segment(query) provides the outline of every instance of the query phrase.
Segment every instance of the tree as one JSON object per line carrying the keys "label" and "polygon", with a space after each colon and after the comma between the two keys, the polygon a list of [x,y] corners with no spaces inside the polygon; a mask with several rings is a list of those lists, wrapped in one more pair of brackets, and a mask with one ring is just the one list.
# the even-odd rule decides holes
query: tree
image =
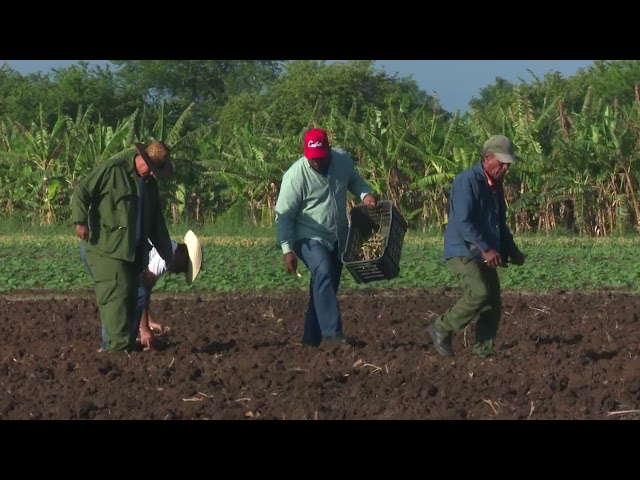
{"label": "tree", "polygon": [[267,112],[276,128],[285,135],[295,135],[311,124],[321,123],[323,118],[333,111],[345,116],[351,115],[355,107],[354,121],[362,120],[367,107],[385,108],[388,102],[407,97],[414,105],[430,104],[433,100],[409,78],[389,77],[383,70],[375,69],[373,60],[363,60],[329,63],[325,61],[287,61],[284,66],[284,73],[261,93],[245,93],[232,98],[220,113],[221,124],[244,124],[250,121],[253,115],[259,112]]}
{"label": "tree", "polygon": [[168,112],[174,112],[177,116],[192,104],[194,105],[192,121],[196,124],[215,120],[219,108],[227,102],[228,98],[246,92],[250,95],[260,92],[276,78],[280,70],[280,62],[267,60],[111,60],[113,64],[119,67],[118,76],[127,87],[127,92],[155,106],[165,104]]}
{"label": "tree", "polygon": [[87,61],[80,61],[71,67],[53,69],[52,79],[54,84],[51,90],[51,94],[60,114],[73,116],[80,108],[88,109],[91,105],[94,113],[90,120],[97,122],[101,117],[107,125],[115,125],[132,112],[143,108],[144,104],[141,98],[137,98],[130,89],[125,89],[117,73],[112,70],[108,64],[104,69],[100,65],[90,69]]}
{"label": "tree", "polygon": [[37,73],[25,77],[5,64],[0,69],[0,115],[10,118],[12,121],[28,127],[39,116],[41,106],[50,120],[54,120],[57,108],[51,92],[55,86],[47,76]]}
{"label": "tree", "polygon": [[602,104],[611,104],[617,101],[620,105],[635,102],[634,91],[635,82],[640,78],[640,61],[636,60],[596,60],[591,66],[585,69],[579,69],[575,75],[567,79],[567,91],[565,97],[565,104],[568,111],[573,112],[580,111],[582,100],[589,88],[593,88],[593,93]]}

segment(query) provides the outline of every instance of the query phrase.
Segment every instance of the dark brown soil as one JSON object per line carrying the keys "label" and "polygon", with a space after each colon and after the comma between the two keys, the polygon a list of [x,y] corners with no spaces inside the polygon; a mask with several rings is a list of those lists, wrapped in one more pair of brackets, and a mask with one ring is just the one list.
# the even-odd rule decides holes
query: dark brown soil
{"label": "dark brown soil", "polygon": [[[334,351],[304,347],[299,343],[307,298],[305,294],[184,296],[156,296],[153,306],[166,330],[157,337],[157,349],[128,355],[99,353],[99,323],[92,290],[58,298],[44,292],[15,292],[0,297],[0,419],[615,419],[638,419],[640,406],[640,324],[637,320],[640,297],[623,293],[580,294],[560,291],[543,295],[503,293],[503,318],[497,342],[499,356],[486,360],[472,356],[462,333],[455,337],[455,359],[441,358],[433,349],[424,327],[458,298],[458,291],[385,292],[381,291],[341,295],[345,333],[358,339],[359,345]],[[474,332],[470,326],[465,339],[472,341]]]}

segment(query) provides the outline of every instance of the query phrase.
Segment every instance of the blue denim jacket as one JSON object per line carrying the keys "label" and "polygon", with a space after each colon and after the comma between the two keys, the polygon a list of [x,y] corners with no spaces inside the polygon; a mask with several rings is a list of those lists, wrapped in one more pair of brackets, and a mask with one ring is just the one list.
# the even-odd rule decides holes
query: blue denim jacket
{"label": "blue denim jacket", "polygon": [[506,223],[506,205],[502,188],[493,189],[489,187],[481,162],[463,171],[455,177],[450,191],[448,224],[445,232],[444,243],[444,259],[455,257],[472,257],[479,262],[484,262],[481,252],[492,248],[507,257],[518,252],[511,233]]}

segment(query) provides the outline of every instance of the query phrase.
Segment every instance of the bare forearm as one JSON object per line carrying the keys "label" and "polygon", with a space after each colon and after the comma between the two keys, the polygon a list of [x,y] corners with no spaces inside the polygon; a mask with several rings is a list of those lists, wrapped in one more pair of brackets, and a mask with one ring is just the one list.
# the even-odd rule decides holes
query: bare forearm
{"label": "bare forearm", "polygon": [[149,328],[149,316],[148,307],[145,307],[142,313],[141,319],[140,322],[140,328],[148,330]]}

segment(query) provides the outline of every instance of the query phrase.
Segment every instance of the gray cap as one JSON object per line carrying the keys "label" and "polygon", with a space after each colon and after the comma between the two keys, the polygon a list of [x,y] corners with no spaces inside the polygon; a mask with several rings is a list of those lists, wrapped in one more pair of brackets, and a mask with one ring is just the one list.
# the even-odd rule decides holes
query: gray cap
{"label": "gray cap", "polygon": [[488,153],[494,154],[499,161],[503,163],[513,163],[518,160],[515,154],[515,149],[511,140],[505,136],[501,135],[494,135],[485,142],[483,148],[483,154]]}

